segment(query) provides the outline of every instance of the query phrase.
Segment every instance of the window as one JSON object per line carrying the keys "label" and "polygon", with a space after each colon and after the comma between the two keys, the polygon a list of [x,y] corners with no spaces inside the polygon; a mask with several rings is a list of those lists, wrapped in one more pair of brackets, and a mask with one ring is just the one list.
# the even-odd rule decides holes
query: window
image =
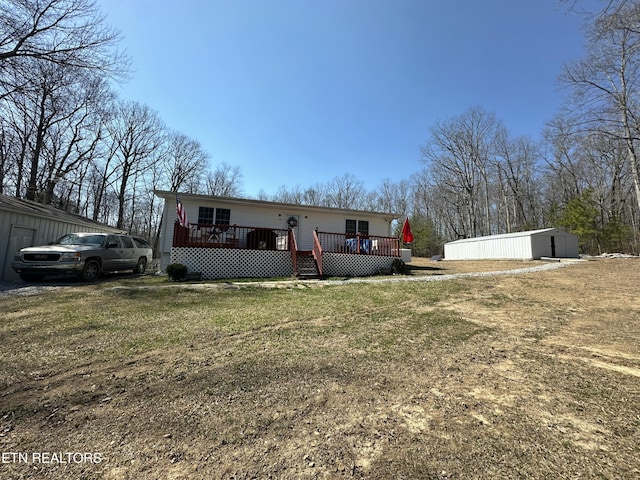
{"label": "window", "polygon": [[142,238],[138,237],[133,237],[134,242],[138,248],[151,248],[151,247],[150,243],[146,240]]}
{"label": "window", "polygon": [[198,224],[205,224],[210,225],[214,224],[214,215],[215,209],[212,207],[203,207],[199,207],[198,220]]}
{"label": "window", "polygon": [[130,237],[124,236],[120,236],[122,237],[119,237],[124,248],[134,248],[133,242]]}
{"label": "window", "polygon": [[230,209],[223,208],[205,207],[199,207],[198,222],[199,225],[230,225]]}
{"label": "window", "polygon": [[216,210],[215,219],[215,224],[220,225],[229,225],[230,223],[230,209],[217,208]]}
{"label": "window", "polygon": [[369,235],[369,221],[346,219],[345,233],[348,235],[354,235],[358,234],[363,235]]}
{"label": "window", "polygon": [[114,235],[109,235],[107,238],[105,247],[110,248],[122,248],[121,244],[119,241],[118,237]]}

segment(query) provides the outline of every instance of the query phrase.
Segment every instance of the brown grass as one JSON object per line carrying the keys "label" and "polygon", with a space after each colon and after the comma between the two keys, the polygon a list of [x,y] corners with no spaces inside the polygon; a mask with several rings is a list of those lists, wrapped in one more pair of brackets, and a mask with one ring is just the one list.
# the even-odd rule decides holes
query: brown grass
{"label": "brown grass", "polygon": [[[0,478],[85,478],[89,479],[224,478],[636,478],[640,477],[640,299],[640,259],[609,259],[585,262],[547,272],[424,283],[360,284],[311,288],[296,285],[286,289],[177,288],[141,290],[117,279],[94,286],[77,286],[32,297],[0,297],[0,453],[21,452],[29,455],[29,463],[2,460]],[[522,268],[524,262],[430,262],[414,259],[414,276]],[[36,452],[99,452],[102,462],[55,464],[30,461]]]}

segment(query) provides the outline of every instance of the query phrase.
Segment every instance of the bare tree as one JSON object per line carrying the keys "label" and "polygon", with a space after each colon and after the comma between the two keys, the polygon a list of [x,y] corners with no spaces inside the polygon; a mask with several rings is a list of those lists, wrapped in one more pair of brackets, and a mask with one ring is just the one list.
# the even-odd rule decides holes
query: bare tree
{"label": "bare tree", "polygon": [[353,174],[346,174],[340,177],[336,177],[326,185],[326,197],[325,201],[328,207],[347,209],[364,209],[366,202],[365,196],[366,190],[363,183],[356,178]]}
{"label": "bare tree", "polygon": [[200,144],[197,140],[190,138],[184,134],[175,131],[168,134],[166,141],[166,149],[163,153],[163,166],[170,185],[169,191],[188,191],[194,193],[200,191],[201,180],[203,176],[209,156],[202,148]]}
{"label": "bare tree", "polygon": [[371,209],[381,212],[387,212],[405,215],[409,214],[410,185],[408,180],[402,180],[398,182],[393,182],[390,178],[385,178],[377,189],[374,203]]}
{"label": "bare tree", "polygon": [[306,205],[310,205],[321,206],[324,204],[326,197],[325,190],[325,186],[319,183],[317,183],[309,187],[304,190],[302,203]]}
{"label": "bare tree", "polygon": [[526,137],[511,139],[505,129],[500,129],[496,138],[495,151],[495,166],[497,177],[498,199],[496,199],[501,206],[500,211],[504,223],[500,225],[500,231],[510,232],[533,228],[540,226],[540,209],[539,194],[537,186],[538,178],[536,172],[539,165],[540,156],[539,147]]}
{"label": "bare tree", "polygon": [[582,131],[605,134],[623,141],[626,147],[627,159],[633,179],[637,207],[640,209],[640,167],[637,150],[640,137],[640,2],[619,2],[595,20],[588,31],[588,55],[582,60],[566,67],[561,78],[575,93],[572,105],[575,111],[580,113]]}
{"label": "bare tree", "polygon": [[103,104],[108,103],[112,97],[106,81],[81,70],[49,64],[34,63],[28,87],[8,95],[3,103],[7,118],[18,141],[14,146],[16,177],[15,195],[22,196],[24,186],[26,198],[48,204],[54,201],[57,185],[63,181],[69,182],[82,163],[92,161],[100,133],[99,125]]}
{"label": "bare tree", "polygon": [[242,176],[241,169],[237,166],[233,166],[223,161],[207,174],[206,184],[207,194],[216,196],[231,197],[235,197],[240,196],[242,191],[241,182]]}
{"label": "bare tree", "polygon": [[427,143],[421,147],[423,159],[439,189],[444,201],[448,202],[458,217],[458,224],[455,230],[457,236],[466,237],[492,233],[492,215],[493,203],[490,189],[492,160],[495,138],[501,125],[491,113],[479,108],[473,108],[461,115],[439,123],[431,129],[431,136]]}
{"label": "bare tree", "polygon": [[304,204],[304,192],[299,184],[292,187],[288,187],[285,185],[281,185],[278,189],[275,194],[270,197],[270,201],[299,205]]}
{"label": "bare tree", "polygon": [[119,36],[118,32],[107,26],[94,0],[2,0],[0,11],[0,85],[3,89],[0,93],[0,98],[9,93],[23,87],[28,80],[33,60],[56,65],[94,71],[113,78],[124,78],[129,68],[129,62],[126,56],[115,49]]}
{"label": "bare tree", "polygon": [[115,110],[114,114],[107,126],[110,139],[110,158],[106,159],[110,167],[104,172],[115,180],[112,183],[117,193],[118,203],[117,228],[125,228],[125,206],[128,200],[134,198],[131,192],[135,187],[134,182],[158,160],[163,139],[164,127],[156,111],[136,102],[121,102]]}
{"label": "bare tree", "polygon": [[45,182],[42,201],[46,203],[52,203],[56,197],[61,197],[68,188],[64,188],[62,192],[55,192],[59,182],[82,184],[81,178],[86,174],[88,165],[96,159],[98,145],[101,140],[104,112],[102,105],[111,101],[113,97],[109,88],[105,81],[89,75],[84,81],[78,81],[70,88],[66,90],[67,113],[47,133],[48,140],[45,153],[46,159],[44,168]]}
{"label": "bare tree", "polygon": [[10,175],[12,167],[16,162],[15,156],[17,151],[17,139],[9,124],[2,119],[0,122],[0,194],[4,194],[5,190],[6,178]]}

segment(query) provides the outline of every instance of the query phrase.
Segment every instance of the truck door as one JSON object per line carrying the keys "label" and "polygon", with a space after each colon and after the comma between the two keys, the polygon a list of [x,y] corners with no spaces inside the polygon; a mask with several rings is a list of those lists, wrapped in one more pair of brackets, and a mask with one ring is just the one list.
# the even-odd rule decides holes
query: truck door
{"label": "truck door", "polygon": [[123,269],[131,269],[135,267],[137,263],[136,249],[132,239],[127,236],[121,236],[119,237],[123,247],[122,266]]}
{"label": "truck door", "polygon": [[107,270],[111,271],[124,269],[123,262],[124,251],[119,237],[115,235],[108,235],[105,246],[105,251],[103,259],[103,270]]}

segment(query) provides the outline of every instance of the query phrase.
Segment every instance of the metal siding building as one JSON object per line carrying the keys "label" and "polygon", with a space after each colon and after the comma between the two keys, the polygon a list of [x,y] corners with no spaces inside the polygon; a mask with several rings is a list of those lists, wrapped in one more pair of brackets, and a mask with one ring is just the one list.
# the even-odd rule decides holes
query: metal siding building
{"label": "metal siding building", "polygon": [[558,258],[577,258],[579,254],[578,249],[578,236],[555,228],[546,229],[463,239],[447,243],[444,247],[445,259],[450,260],[516,259],[529,260],[545,257]]}
{"label": "metal siding building", "polygon": [[93,221],[81,216],[59,210],[53,207],[0,194],[0,280],[18,280],[19,276],[11,269],[11,262],[15,252],[24,247],[47,244],[59,238],[67,233],[88,231],[95,232],[118,232],[122,231]]}

